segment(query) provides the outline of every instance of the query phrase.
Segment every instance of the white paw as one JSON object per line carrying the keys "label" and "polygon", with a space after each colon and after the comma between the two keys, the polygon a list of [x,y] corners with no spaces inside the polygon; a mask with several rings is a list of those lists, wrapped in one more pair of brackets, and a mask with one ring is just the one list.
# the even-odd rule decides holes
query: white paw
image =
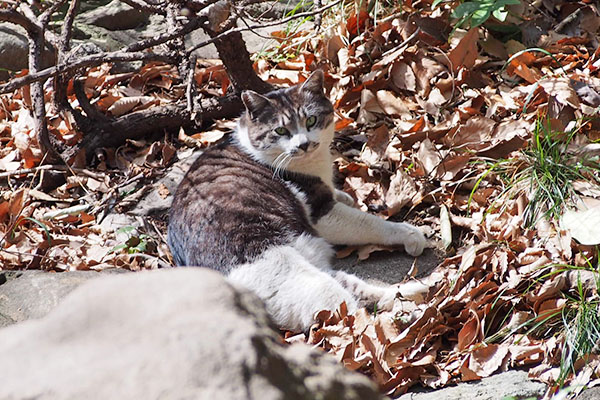
{"label": "white paw", "polygon": [[350,195],[345,192],[336,189],[335,192],[335,200],[342,203],[352,207],[355,205],[354,199]]}
{"label": "white paw", "polygon": [[395,244],[400,244],[404,245],[405,251],[410,255],[415,257],[421,255],[423,251],[427,246],[427,241],[423,232],[418,227],[405,223],[398,223],[394,233]]}

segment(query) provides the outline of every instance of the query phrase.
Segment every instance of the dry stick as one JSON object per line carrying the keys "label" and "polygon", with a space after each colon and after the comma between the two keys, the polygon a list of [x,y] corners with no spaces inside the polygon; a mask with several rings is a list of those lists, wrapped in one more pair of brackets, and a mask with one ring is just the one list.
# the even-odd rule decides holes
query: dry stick
{"label": "dry stick", "polygon": [[40,23],[43,27],[47,26],[52,15],[53,14],[67,1],[65,0],[59,0],[54,3],[39,16],[38,19]]}
{"label": "dry stick", "polygon": [[72,0],[67,11],[64,21],[58,45],[59,54],[60,62],[66,58],[66,54],[70,49],[70,42],[72,34],[73,26],[75,15],[79,5],[79,0]]}
{"label": "dry stick", "polygon": [[[44,40],[55,50],[58,42],[58,39],[54,33],[50,31],[46,30],[46,26],[39,20],[35,13],[31,9],[27,3],[24,2],[19,5],[19,9],[21,10],[23,15],[32,23],[43,36]],[[49,22],[49,18],[46,22],[45,23]]]}
{"label": "dry stick", "polygon": [[[66,62],[67,54],[71,47],[70,43],[75,15],[79,5],[79,0],[71,0],[66,14],[57,46],[58,53],[57,60],[57,64],[62,64]],[[67,98],[67,87],[70,76],[64,76],[58,75],[53,80],[54,91],[53,100],[56,107],[60,110],[65,110],[65,109],[73,115],[78,124],[81,118],[80,113],[74,110]]]}
{"label": "dry stick", "polygon": [[152,13],[157,13],[162,15],[166,14],[163,8],[157,5],[153,5],[143,1],[139,0],[121,0],[122,2],[127,4],[133,8],[143,11],[149,12]]}
{"label": "dry stick", "polygon": [[[50,162],[54,162],[62,160],[51,143],[46,121],[43,82],[37,81],[32,83],[30,90],[30,94],[33,108],[32,112],[34,121],[34,132],[43,153],[46,154]],[[27,31],[29,50],[29,70],[34,73],[39,71],[41,63],[41,53],[44,43],[43,32],[35,31]]]}
{"label": "dry stick", "polygon": [[10,171],[0,173],[0,178],[5,178],[17,175],[21,175],[35,173],[43,171],[70,172],[88,176],[97,179],[104,179],[105,175],[98,173],[85,169],[78,168],[74,168],[63,165],[47,165],[42,165],[32,168],[21,169]]}
{"label": "dry stick", "polygon": [[[317,13],[319,14],[315,15],[315,27],[317,34],[320,31],[322,22],[322,15],[321,13]],[[322,7],[322,0],[314,0],[314,3],[315,7],[320,8]]]}
{"label": "dry stick", "polygon": [[196,85],[195,75],[195,71],[197,59],[196,55],[190,55],[187,61],[188,65],[187,71],[186,96],[187,106],[187,110],[190,114],[192,119],[195,120],[194,104],[193,101],[197,97],[198,93]]}
{"label": "dry stick", "polygon": [[300,13],[283,19],[259,25],[255,25],[244,27],[239,27],[225,31],[213,37],[195,45],[190,49],[187,50],[188,55],[189,54],[198,49],[214,42],[236,32],[249,31],[283,24],[295,19],[302,18],[315,15],[323,12],[341,3],[344,0],[338,0],[328,5],[312,11]]}
{"label": "dry stick", "polygon": [[194,11],[199,11],[219,1],[220,0],[189,0],[185,2],[185,6],[189,8]]}

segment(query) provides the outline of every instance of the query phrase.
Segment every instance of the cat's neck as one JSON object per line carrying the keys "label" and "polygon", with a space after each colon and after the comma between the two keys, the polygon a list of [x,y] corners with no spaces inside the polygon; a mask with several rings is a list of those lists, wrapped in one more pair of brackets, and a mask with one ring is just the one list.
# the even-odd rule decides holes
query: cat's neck
{"label": "cat's neck", "polygon": [[[306,157],[299,159],[293,159],[286,168],[286,171],[319,177],[324,183],[333,188],[333,173],[332,158],[329,146],[333,138],[334,126],[332,123],[323,133],[320,147]],[[233,134],[234,142],[246,153],[259,162],[272,167],[279,154],[272,154],[257,150],[251,143],[246,129],[238,124],[236,129]]]}

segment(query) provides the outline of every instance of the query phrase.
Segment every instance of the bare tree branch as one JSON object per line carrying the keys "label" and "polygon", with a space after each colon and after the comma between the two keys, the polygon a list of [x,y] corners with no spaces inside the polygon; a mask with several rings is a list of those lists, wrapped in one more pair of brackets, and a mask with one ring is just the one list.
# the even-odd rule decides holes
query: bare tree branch
{"label": "bare tree branch", "polygon": [[[96,123],[78,146],[87,150],[88,158],[92,156],[95,149],[102,147],[113,147],[121,145],[127,139],[137,140],[149,134],[169,130],[177,130],[182,127],[194,127],[195,123],[187,109],[186,101],[173,104],[165,105],[131,113],[104,123]],[[243,107],[238,95],[229,95],[222,97],[203,99],[200,105],[203,119],[208,120],[230,118],[239,114]]]}
{"label": "bare tree branch", "polygon": [[80,0],[72,0],[67,11],[62,28],[60,39],[58,44],[59,56],[59,64],[63,58],[70,49],[70,42],[72,34],[72,30],[76,12],[78,8]]}
{"label": "bare tree branch", "polygon": [[43,12],[38,18],[39,22],[43,27],[47,27],[48,24],[52,15],[53,14],[67,1],[65,0],[58,0]]}
{"label": "bare tree branch", "polygon": [[[46,121],[46,116],[43,85],[43,81],[36,81],[31,84],[30,92],[33,109],[34,127],[35,134],[42,151],[47,161],[53,163],[61,160],[61,159],[51,143]],[[41,61],[41,55],[44,44],[43,32],[37,31],[27,31],[29,47],[29,70],[34,74],[40,69]]]}

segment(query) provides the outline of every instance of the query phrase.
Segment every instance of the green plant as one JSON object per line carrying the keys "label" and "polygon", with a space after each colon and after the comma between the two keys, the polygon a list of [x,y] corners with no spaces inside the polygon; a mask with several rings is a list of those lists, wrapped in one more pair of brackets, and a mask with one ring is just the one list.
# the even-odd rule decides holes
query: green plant
{"label": "green plant", "polygon": [[593,353],[598,353],[600,342],[600,300],[598,297],[598,288],[600,288],[600,275],[597,267],[591,269],[595,275],[595,295],[586,292],[580,276],[578,273],[576,293],[572,296],[567,296],[568,306],[563,309],[562,316],[564,343],[562,350],[560,366],[560,373],[558,379],[558,384],[562,387],[568,376],[571,372],[575,373],[574,367],[575,362]]}
{"label": "green plant", "polygon": [[600,168],[597,157],[591,158],[574,152],[569,148],[578,130],[567,132],[558,132],[552,129],[548,120],[538,119],[528,147],[523,150],[514,159],[500,160],[492,165],[477,182],[471,193],[471,197],[480,184],[482,179],[492,171],[496,172],[505,185],[505,189],[498,197],[497,203],[501,203],[505,198],[515,198],[520,194],[524,193],[529,201],[525,208],[523,218],[526,226],[532,228],[541,217],[552,218],[559,218],[566,207],[573,204],[578,197],[572,183],[579,180],[592,181],[600,185]]}
{"label": "green plant", "polygon": [[113,247],[108,254],[124,250],[129,254],[144,253],[153,253],[156,249],[156,245],[153,239],[148,235],[138,233],[136,228],[132,226],[127,226],[117,230],[116,234],[124,234],[128,235],[128,239],[124,242]]}
{"label": "green plant", "polygon": [[[508,5],[513,5],[520,4],[520,0],[474,0],[464,2],[456,7],[452,13],[452,17],[458,19],[458,21],[455,25],[454,29],[458,28],[467,23],[471,27],[476,27],[483,24],[492,16],[499,21],[504,22],[509,12],[504,8]],[[436,0],[431,4],[433,9],[446,0]]]}

